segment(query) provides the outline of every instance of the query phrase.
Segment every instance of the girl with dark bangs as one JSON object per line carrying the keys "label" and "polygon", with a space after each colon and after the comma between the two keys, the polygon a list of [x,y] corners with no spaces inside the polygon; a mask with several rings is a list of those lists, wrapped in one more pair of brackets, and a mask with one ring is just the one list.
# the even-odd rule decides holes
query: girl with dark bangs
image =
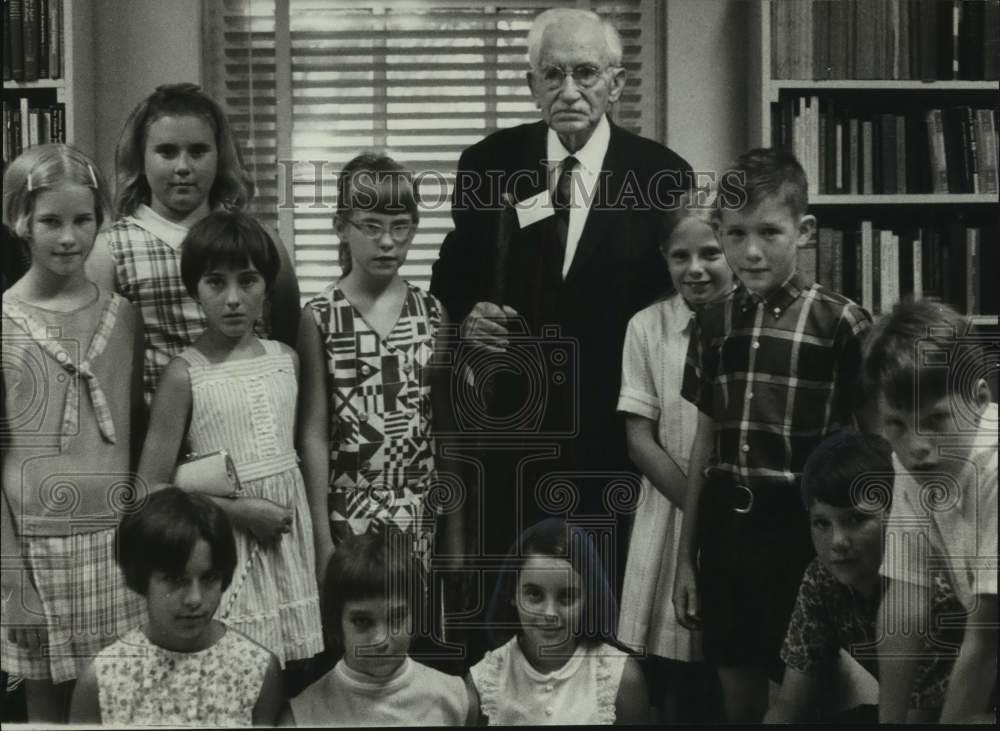
{"label": "girl with dark bangs", "polygon": [[255,219],[238,211],[214,211],[193,226],[184,241],[180,272],[190,296],[203,308],[207,330],[168,364],[152,404],[149,430],[140,461],[138,473],[147,485],[171,481],[183,444],[201,456],[224,449],[232,458],[242,487],[238,498],[212,498],[234,524],[241,577],[225,594],[221,618],[274,653],[287,670],[290,662],[308,659],[323,649],[309,504],[294,445],[295,414],[298,391],[298,358],[292,349],[281,342],[256,338],[253,329],[268,297],[272,295],[280,263],[275,243]]}
{"label": "girl with dark bangs", "polygon": [[617,621],[613,593],[591,539],[584,530],[558,518],[549,518],[526,529],[508,553],[487,614],[490,634],[496,647],[471,669],[471,681],[479,697],[482,712],[491,725],[538,725],[555,723],[573,725],[642,723],[647,719],[649,703],[646,685],[637,661],[613,639]]}
{"label": "girl with dark bangs", "polygon": [[117,531],[117,559],[129,588],[146,598],[147,618],[143,624],[100,652],[81,676],[74,692],[71,716],[72,723],[126,726],[198,725],[229,726],[274,725],[284,700],[278,659],[241,633],[213,618],[226,589],[231,585],[237,564],[237,552],[230,523],[224,512],[207,497],[186,493],[175,487],[166,487],[149,495],[142,508],[124,517]]}

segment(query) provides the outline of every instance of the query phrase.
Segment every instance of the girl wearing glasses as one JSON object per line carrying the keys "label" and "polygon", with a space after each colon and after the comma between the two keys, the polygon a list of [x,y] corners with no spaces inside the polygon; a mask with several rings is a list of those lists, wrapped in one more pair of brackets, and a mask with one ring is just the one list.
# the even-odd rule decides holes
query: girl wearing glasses
{"label": "girl wearing glasses", "polygon": [[[339,239],[342,276],[304,306],[299,331],[299,353],[302,366],[299,447],[314,523],[318,580],[322,585],[324,569],[337,544],[350,535],[398,531],[411,537],[414,552],[427,564],[433,543],[435,510],[424,501],[432,487],[448,487],[437,475],[432,420],[446,415],[440,398],[447,394],[447,383],[440,383],[446,369],[433,367],[447,315],[438,299],[403,280],[399,274],[416,230],[419,212],[411,175],[393,159],[378,153],[363,153],[348,163],[338,179],[338,208],[333,222]],[[459,555],[462,540],[460,521],[448,519],[448,553]]]}

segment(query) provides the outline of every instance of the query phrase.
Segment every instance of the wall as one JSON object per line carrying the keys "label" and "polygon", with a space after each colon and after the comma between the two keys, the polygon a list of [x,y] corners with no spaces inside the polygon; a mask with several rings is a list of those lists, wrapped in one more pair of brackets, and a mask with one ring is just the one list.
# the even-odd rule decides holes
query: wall
{"label": "wall", "polygon": [[96,83],[95,158],[103,172],[113,180],[114,152],[122,126],[133,107],[160,84],[184,81],[200,83],[202,60],[201,22],[202,0],[94,0],[95,60]]}
{"label": "wall", "polygon": [[746,91],[750,35],[748,31],[749,9],[746,0],[667,0],[667,140],[670,147],[688,160],[696,170],[718,170],[747,148],[747,116]]}

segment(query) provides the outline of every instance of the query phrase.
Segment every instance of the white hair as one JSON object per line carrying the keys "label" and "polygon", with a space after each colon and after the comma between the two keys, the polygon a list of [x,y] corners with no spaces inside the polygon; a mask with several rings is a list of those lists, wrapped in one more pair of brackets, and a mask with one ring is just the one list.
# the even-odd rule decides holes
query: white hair
{"label": "white hair", "polygon": [[531,68],[537,68],[541,53],[542,41],[546,30],[552,25],[574,20],[578,21],[585,20],[598,23],[603,31],[609,56],[610,65],[616,66],[621,64],[623,53],[623,45],[621,37],[616,28],[610,23],[593,11],[576,8],[551,8],[540,13],[535,19],[527,37],[528,59]]}

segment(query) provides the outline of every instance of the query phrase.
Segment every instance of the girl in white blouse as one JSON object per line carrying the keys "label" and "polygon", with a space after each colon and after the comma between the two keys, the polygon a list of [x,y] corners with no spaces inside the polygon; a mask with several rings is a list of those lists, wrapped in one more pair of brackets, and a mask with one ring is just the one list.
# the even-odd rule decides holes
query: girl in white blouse
{"label": "girl in white blouse", "polygon": [[561,519],[550,518],[526,529],[509,553],[493,596],[488,616],[491,635],[498,646],[471,669],[471,681],[479,698],[481,711],[492,725],[641,723],[646,720],[649,706],[645,682],[637,662],[613,640],[616,618],[614,597],[587,533]]}

